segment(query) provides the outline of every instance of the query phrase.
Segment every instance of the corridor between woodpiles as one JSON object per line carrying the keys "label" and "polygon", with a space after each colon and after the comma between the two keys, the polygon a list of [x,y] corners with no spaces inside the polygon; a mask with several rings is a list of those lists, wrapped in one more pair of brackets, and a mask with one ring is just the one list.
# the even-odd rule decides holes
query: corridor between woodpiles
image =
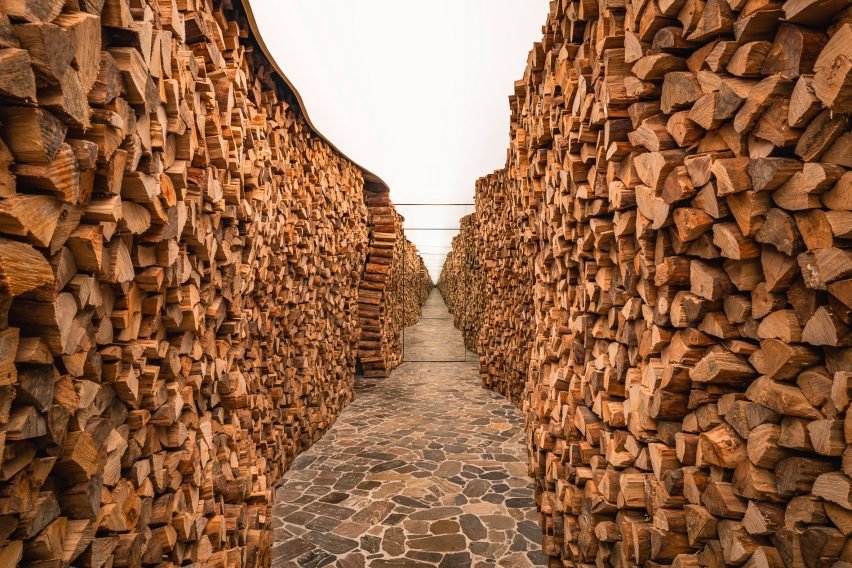
{"label": "corridor between woodpiles", "polygon": [[480,386],[476,358],[466,354],[460,331],[456,330],[437,288],[432,290],[419,322],[405,331],[405,362],[386,379],[356,379],[355,398],[324,437],[294,461],[276,495],[273,516],[272,564],[276,567],[314,567],[330,565],[349,567],[475,567],[491,566],[518,567],[546,565],[546,558],[540,551],[541,532],[526,463],[521,412],[501,396]]}
{"label": "corridor between woodpiles", "polygon": [[[852,568],[852,0],[482,0],[418,2],[315,0],[0,0],[0,568],[486,567],[617,568]],[[320,133],[291,79],[321,81],[309,89],[333,138]],[[477,71],[507,71],[531,43],[525,66],[489,92]],[[535,21],[530,42],[515,48],[523,15]],[[390,185],[349,155],[378,162]],[[273,40],[304,37],[289,50]],[[321,5],[311,26],[301,16]],[[499,93],[500,111],[485,112]],[[493,135],[497,119],[508,136]]]}

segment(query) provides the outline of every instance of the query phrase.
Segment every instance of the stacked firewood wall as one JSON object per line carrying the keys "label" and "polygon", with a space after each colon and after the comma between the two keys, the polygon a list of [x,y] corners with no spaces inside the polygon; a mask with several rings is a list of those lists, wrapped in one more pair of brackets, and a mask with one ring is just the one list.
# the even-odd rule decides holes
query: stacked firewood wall
{"label": "stacked firewood wall", "polygon": [[0,0],[0,333],[0,566],[12,566],[269,565],[272,488],[296,454],[313,444],[351,399],[357,341],[357,289],[366,251],[366,213],[361,172],[310,131],[291,94],[277,79],[253,40],[241,6],[231,1],[185,0]]}
{"label": "stacked firewood wall", "polygon": [[460,220],[459,233],[453,238],[451,252],[446,256],[438,286],[449,311],[453,316],[455,325],[462,333],[467,350],[476,352],[478,348],[480,326],[482,321],[485,298],[482,289],[483,280],[476,248],[476,214],[469,214]]}
{"label": "stacked firewood wall", "polygon": [[522,205],[518,189],[526,182],[518,182],[508,169],[498,171],[477,181],[475,194],[477,227],[475,245],[482,270],[484,305],[477,352],[479,356],[481,378],[484,386],[499,392],[518,405],[522,403],[525,380],[529,365],[534,328],[533,291],[533,265],[535,245],[531,238],[531,219]]}
{"label": "stacked firewood wall", "polygon": [[425,263],[416,246],[405,236],[403,243],[404,249],[402,257],[404,265],[401,271],[400,286],[402,288],[401,293],[397,295],[402,303],[403,317],[402,326],[406,327],[416,324],[420,318],[423,305],[426,301],[434,285]]}
{"label": "stacked firewood wall", "polygon": [[[848,566],[852,561],[852,334],[852,132],[852,13],[847,0],[649,0],[633,2],[553,0],[541,43],[531,51],[525,76],[514,87],[509,179],[489,184],[507,190],[477,193],[477,218],[486,223],[518,201],[530,219],[515,235],[531,235],[535,252],[534,279],[517,278],[517,286],[486,290],[491,307],[510,303],[520,288],[534,290],[535,322],[515,339],[535,337],[525,392],[531,472],[535,476],[546,550],[553,566]],[[483,356],[484,382],[505,392],[504,373]],[[480,341],[513,345],[489,323],[488,307]],[[517,309],[502,316],[514,322],[526,315]],[[509,391],[521,390],[521,376]]]}
{"label": "stacked firewood wall", "polygon": [[420,309],[428,294],[431,284],[425,265],[416,248],[403,234],[403,218],[395,209],[387,191],[367,189],[366,202],[368,208],[369,240],[368,256],[360,285],[358,319],[362,331],[359,352],[359,359],[365,377],[387,377],[393,369],[401,363],[403,353],[401,337],[403,327],[416,323],[420,315]]}

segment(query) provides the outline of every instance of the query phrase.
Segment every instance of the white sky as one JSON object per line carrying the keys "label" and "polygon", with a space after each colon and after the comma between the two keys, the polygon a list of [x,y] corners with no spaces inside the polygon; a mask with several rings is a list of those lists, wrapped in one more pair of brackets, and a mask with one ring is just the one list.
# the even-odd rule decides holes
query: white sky
{"label": "white sky", "polygon": [[[546,19],[549,0],[250,0],[261,32],[270,52],[299,91],[317,128],[349,157],[387,182],[394,203],[472,203],[475,180],[505,165],[509,117],[508,96],[512,93],[514,80],[522,78],[528,52],[541,35],[541,27]],[[436,282],[454,231],[426,231],[413,228],[458,228],[458,218],[472,211],[473,207],[397,207],[406,218],[407,235],[418,246]]]}

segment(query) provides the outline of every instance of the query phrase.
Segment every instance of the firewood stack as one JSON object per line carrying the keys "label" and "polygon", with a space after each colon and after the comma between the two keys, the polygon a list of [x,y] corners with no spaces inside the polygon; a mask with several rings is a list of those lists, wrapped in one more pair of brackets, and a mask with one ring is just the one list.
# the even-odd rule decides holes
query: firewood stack
{"label": "firewood stack", "polygon": [[466,348],[474,352],[478,351],[479,331],[482,321],[485,298],[482,291],[483,279],[476,248],[476,214],[468,214],[460,220],[459,233],[453,238],[451,251],[446,257],[438,285],[440,291],[449,311],[454,316],[454,326],[462,332]]}
{"label": "firewood stack", "polygon": [[403,315],[402,326],[406,327],[416,324],[421,316],[421,311],[434,285],[425,263],[416,246],[403,233],[402,240],[404,249],[399,277],[396,281],[398,290],[389,297],[389,302],[399,302],[402,307],[396,309],[401,309]]}
{"label": "firewood stack", "polygon": [[482,384],[502,394],[519,406],[522,402],[534,335],[533,276],[534,244],[531,240],[531,218],[520,203],[519,183],[503,170],[477,180],[475,196],[477,227],[475,244],[483,277],[482,292],[485,299],[478,348]]}
{"label": "firewood stack", "polygon": [[414,245],[403,234],[403,218],[395,209],[387,191],[368,184],[365,197],[368,210],[369,244],[367,259],[361,281],[359,295],[358,323],[362,331],[358,356],[365,377],[378,378],[388,377],[391,371],[401,363],[403,346],[401,340],[402,328],[415,323],[419,319],[421,306],[425,302],[431,283],[423,261]]}
{"label": "firewood stack", "polygon": [[366,251],[366,215],[361,171],[310,131],[289,89],[279,82],[253,39],[240,3],[199,0],[0,0],[0,283],[0,566],[269,566],[270,508],[274,485],[297,453],[314,443],[351,399],[357,341],[357,289]]}
{"label": "firewood stack", "polygon": [[[791,567],[848,566],[852,563],[852,335],[852,132],[852,15],[848,0],[651,0],[632,2],[555,0],[541,40],[530,53],[527,69],[512,98],[512,139],[505,185],[527,213],[535,251],[535,341],[525,393],[529,446],[551,566],[706,566]],[[478,192],[478,218],[486,222],[506,208],[506,194]],[[505,334],[488,324],[488,307],[480,341],[505,343]],[[510,301],[514,288],[486,292],[493,306]]]}

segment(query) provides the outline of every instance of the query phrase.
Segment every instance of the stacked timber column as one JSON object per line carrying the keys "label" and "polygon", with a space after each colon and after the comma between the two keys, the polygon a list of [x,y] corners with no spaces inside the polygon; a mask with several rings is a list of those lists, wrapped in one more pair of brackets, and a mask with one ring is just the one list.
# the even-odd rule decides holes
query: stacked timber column
{"label": "stacked timber column", "polygon": [[476,214],[469,214],[461,219],[459,233],[453,238],[451,250],[444,263],[438,286],[450,313],[454,316],[454,325],[462,332],[466,349],[476,352],[478,348],[480,327],[482,322],[485,299],[482,289],[483,280],[476,249]]}
{"label": "stacked timber column", "polygon": [[[531,51],[524,79],[514,86],[509,178],[499,183],[520,197],[536,247],[534,281],[535,322],[518,337],[535,337],[525,395],[531,465],[541,509],[545,549],[556,566],[847,566],[852,560],[852,335],[852,132],[852,26],[848,1],[790,0],[780,3],[727,0],[649,0],[632,3],[552,1],[543,39]],[[477,193],[477,214],[482,223],[498,218],[506,203],[505,192]],[[515,290],[490,288],[494,304],[509,301]],[[486,312],[481,342],[496,337]],[[483,376],[500,377],[483,357]]]}
{"label": "stacked timber column", "polygon": [[313,443],[351,399],[357,340],[357,289],[366,251],[366,213],[361,172],[310,131],[289,90],[281,85],[253,40],[240,3],[196,0],[82,0],[0,0],[0,341],[0,566],[269,565],[272,489],[295,455]]}
{"label": "stacked timber column", "polygon": [[403,218],[395,209],[386,190],[376,189],[369,183],[365,197],[368,210],[369,236],[369,246],[366,264],[360,285],[358,319],[362,331],[358,356],[365,377],[387,377],[402,360],[402,347],[401,336],[403,327],[414,324],[419,319],[420,309],[426,298],[431,285],[425,266],[414,245],[408,241],[403,232]]}
{"label": "stacked timber column", "polygon": [[521,183],[517,182],[508,174],[509,170],[501,170],[477,180],[475,197],[476,207],[476,248],[482,270],[482,293],[485,299],[477,352],[479,356],[481,378],[484,386],[502,394],[519,406],[522,402],[525,382],[529,366],[534,327],[533,294],[533,266],[535,243],[531,241],[530,217],[521,205]]}

